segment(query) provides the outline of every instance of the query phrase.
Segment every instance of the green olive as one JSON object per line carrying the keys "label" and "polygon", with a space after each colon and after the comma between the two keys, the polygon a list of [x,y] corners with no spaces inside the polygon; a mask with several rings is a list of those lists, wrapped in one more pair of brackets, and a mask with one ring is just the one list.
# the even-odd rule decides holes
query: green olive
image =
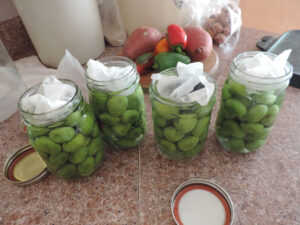
{"label": "green olive", "polygon": [[238,95],[234,97],[236,98],[234,99],[237,99],[238,100],[246,106],[247,106],[247,107],[251,105],[252,101],[251,100],[248,96],[244,96]]}
{"label": "green olive", "polygon": [[79,129],[82,134],[86,136],[90,135],[91,134],[92,134],[95,124],[95,120],[93,114],[89,113],[83,115],[79,125]]}
{"label": "green olive", "polygon": [[66,122],[62,121],[54,124],[52,124],[47,127],[51,129],[59,127],[64,125],[65,123]]}
{"label": "green olive", "polygon": [[57,171],[57,175],[62,178],[72,178],[76,176],[76,169],[75,165],[69,164],[65,164],[64,166]]}
{"label": "green olive", "polygon": [[246,140],[253,140],[251,141],[262,139],[260,140],[265,140],[267,137],[270,131],[270,128],[265,128],[260,132],[258,132],[253,134],[249,134],[246,136]]}
{"label": "green olive", "polygon": [[49,137],[45,136],[41,136],[35,140],[35,146],[37,151],[46,153],[51,154],[56,154],[60,152],[61,150],[61,146],[58,144],[52,141]]}
{"label": "green olive", "polygon": [[83,113],[90,114],[94,115],[94,112],[92,106],[85,102],[83,102]]}
{"label": "green olive", "polygon": [[29,137],[29,143],[35,150],[36,146],[35,148],[35,143],[34,139],[33,139]]}
{"label": "green olive", "polygon": [[59,127],[61,128],[52,129],[54,130],[50,131],[49,136],[54,142],[59,143],[64,143],[70,141],[75,135],[75,130],[71,127]]}
{"label": "green olive", "polygon": [[94,157],[96,167],[100,162],[101,162],[104,157],[104,151],[99,151]]}
{"label": "green olive", "polygon": [[193,149],[198,143],[199,139],[199,137],[191,136],[189,136],[182,139],[182,140],[178,142],[178,148],[182,151],[189,151]]}
{"label": "green olive", "polygon": [[264,126],[260,124],[256,123],[242,123],[241,125],[241,129],[246,133],[249,134],[254,134],[262,132],[264,128]]}
{"label": "green olive", "polygon": [[258,140],[250,142],[249,141],[246,145],[246,148],[250,151],[256,150],[257,149],[262,146],[265,142],[264,140]]}
{"label": "green olive", "polygon": [[126,96],[114,96],[109,99],[107,103],[107,107],[110,114],[117,117],[122,116],[125,111],[127,107],[128,103],[128,100]]}
{"label": "green olive", "polygon": [[225,107],[226,106],[222,106],[222,102],[221,105],[220,112],[225,119],[231,120],[235,118],[237,116],[233,114],[228,111]]}
{"label": "green olive", "polygon": [[153,106],[155,112],[161,116],[166,119],[172,119],[178,116],[179,112],[179,109],[175,106],[173,106],[161,103],[157,101],[154,101]]}
{"label": "green olive", "polygon": [[216,127],[216,132],[217,136],[222,137],[220,138],[225,138],[230,136],[231,133],[232,132],[227,129],[226,128],[226,127],[220,125]]}
{"label": "green olive", "polygon": [[138,111],[134,110],[126,110],[123,115],[121,119],[123,123],[132,123],[136,122],[139,118],[140,115]]}
{"label": "green olive", "polygon": [[99,117],[100,121],[108,125],[112,125],[110,126],[116,125],[120,122],[120,118],[118,117],[112,116],[111,114],[107,113],[103,113],[99,115]]}
{"label": "green olive", "polygon": [[236,82],[232,80],[229,80],[228,83],[228,88],[229,90],[232,94],[245,96],[246,94],[246,86],[243,85]]}
{"label": "green olive", "polygon": [[140,108],[141,105],[143,105],[144,98],[143,95],[143,91],[140,85],[139,85],[137,89],[136,89],[134,93],[128,96],[127,95],[128,101],[128,109],[136,109]]}
{"label": "green olive", "polygon": [[160,138],[162,138],[164,136],[163,131],[162,129],[154,124],[154,131],[155,135],[159,137]]}
{"label": "green olive", "polygon": [[96,137],[100,134],[100,130],[98,126],[99,125],[95,125],[92,136],[95,138]]}
{"label": "green olive", "polygon": [[93,140],[89,148],[89,155],[95,155],[97,152],[102,151],[103,151],[103,149],[104,147],[102,138],[100,136],[98,137],[93,139]]}
{"label": "green olive", "polygon": [[247,113],[246,117],[246,121],[255,123],[261,120],[268,112],[268,107],[265,105],[255,105],[251,107],[250,108]]}
{"label": "green olive", "polygon": [[103,112],[105,109],[108,97],[107,96],[105,93],[99,91],[91,92],[90,90],[89,95],[89,97],[91,105],[95,113]]}
{"label": "green olive", "polygon": [[252,97],[255,102],[262,104],[271,105],[275,102],[277,98],[276,95],[269,93],[265,93],[261,94],[253,94]]}
{"label": "green olive", "polygon": [[245,136],[245,132],[242,130],[237,122],[232,120],[227,120],[222,124],[224,125],[223,129],[228,131],[229,134],[234,137],[239,138],[244,138]]}
{"label": "green olive", "polygon": [[72,140],[68,142],[63,144],[63,150],[66,152],[73,152],[77,151],[82,148],[85,144],[86,139],[85,138],[82,134],[78,133]]}
{"label": "green olive", "polygon": [[118,136],[122,137],[126,135],[130,129],[131,128],[131,124],[120,124],[116,125],[112,127],[112,131]]}
{"label": "green olive", "polygon": [[196,125],[192,132],[192,133],[194,136],[198,136],[198,137],[202,135],[206,130],[207,132],[207,129],[209,125],[210,121],[210,117],[207,116],[207,117],[202,118],[197,121],[199,122],[196,122]]}
{"label": "green olive", "polygon": [[270,127],[274,122],[276,118],[276,115],[272,115],[274,116],[267,116],[260,121],[261,124],[267,127]]}
{"label": "green olive", "polygon": [[285,91],[282,92],[284,93],[282,93],[277,97],[276,104],[280,106],[281,106],[284,100],[285,95]]}
{"label": "green olive", "polygon": [[171,153],[172,152],[176,152],[177,150],[176,145],[172,142],[168,141],[164,139],[161,139],[159,143],[163,150],[164,151]]}
{"label": "green olive", "polygon": [[107,139],[108,138],[115,142],[116,140],[117,142],[118,138],[116,136],[111,130],[108,126],[104,125],[102,125],[101,128],[105,137],[106,137],[106,141]]}
{"label": "green olive", "polygon": [[55,173],[56,175],[58,168],[59,170],[59,167],[50,163],[49,160],[43,160],[46,165],[48,171],[52,172],[50,173]]}
{"label": "green olive", "polygon": [[146,116],[144,115],[140,117],[139,121],[138,121],[136,126],[141,128],[143,134],[146,130],[147,128],[147,123]]}
{"label": "green olive", "polygon": [[228,140],[229,146],[230,149],[236,152],[242,152],[244,150],[245,146],[244,140],[239,138],[235,138],[233,137]]}
{"label": "green olive", "polygon": [[173,127],[167,127],[163,129],[163,133],[166,139],[173,142],[176,142],[180,140],[184,137],[184,134],[177,130]]}
{"label": "green olive", "polygon": [[229,89],[229,85],[224,84],[223,88],[222,89],[222,99],[227,99],[231,98],[231,94]]}
{"label": "green olive", "polygon": [[85,159],[88,154],[89,149],[88,147],[84,147],[79,150],[70,154],[69,161],[73,164],[78,164],[85,160]]}
{"label": "green olive", "polygon": [[67,162],[68,158],[68,153],[64,152],[60,152],[60,153],[53,155],[52,153],[49,158],[49,163],[50,161],[51,165],[55,166],[57,170],[59,168]]}
{"label": "green olive", "polygon": [[199,136],[199,141],[201,142],[205,140],[207,136],[209,128],[208,125],[207,127],[203,133]]}
{"label": "green olive", "polygon": [[280,109],[278,105],[275,104],[270,106],[269,107],[267,115],[270,116],[276,116],[279,112]]}
{"label": "green olive", "polygon": [[51,129],[49,129],[45,127],[38,127],[31,125],[27,125],[27,132],[29,136],[29,137],[34,138],[39,137],[37,136],[42,136],[47,135],[50,130]]}
{"label": "green olive", "polygon": [[139,143],[141,139],[120,139],[117,143],[119,147],[124,148],[130,148],[134,147]]}
{"label": "green olive", "polygon": [[245,105],[243,103],[238,100],[234,99],[227,99],[225,102],[225,107],[228,111],[228,112],[234,116],[242,117],[243,116],[247,113],[247,109]]}
{"label": "green olive", "polygon": [[130,139],[134,139],[140,137],[142,133],[142,132],[141,128],[131,128],[126,137]]}
{"label": "green olive", "polygon": [[[197,119],[195,114],[183,114],[180,116],[181,118],[173,120],[173,124],[178,131],[184,133],[188,133],[192,131],[195,127],[197,122]],[[189,116],[191,117],[188,117]]]}
{"label": "green olive", "polygon": [[87,146],[91,143],[92,139],[91,137],[85,137],[84,146]]}
{"label": "green olive", "polygon": [[96,167],[94,157],[90,156],[88,156],[85,160],[78,165],[77,168],[78,173],[82,176],[86,176],[90,175],[95,171]]}
{"label": "green olive", "polygon": [[223,123],[224,119],[223,115],[220,110],[219,112],[216,120],[217,124],[217,125],[221,125]]}
{"label": "green olive", "polygon": [[183,113],[179,115],[179,119],[191,119],[199,117],[200,116],[195,113],[185,113],[187,112]]}
{"label": "green olive", "polygon": [[81,120],[82,116],[81,112],[78,110],[74,112],[68,116],[65,120],[65,125],[68,126],[74,126],[78,125]]}
{"label": "green olive", "polygon": [[35,141],[34,140],[29,138],[29,142],[30,144],[34,149],[40,156],[43,160],[48,160],[48,153],[43,152],[38,150],[35,145]]}
{"label": "green olive", "polygon": [[155,111],[153,111],[153,122],[159,127],[163,128],[167,126],[168,122],[166,119],[155,113]]}

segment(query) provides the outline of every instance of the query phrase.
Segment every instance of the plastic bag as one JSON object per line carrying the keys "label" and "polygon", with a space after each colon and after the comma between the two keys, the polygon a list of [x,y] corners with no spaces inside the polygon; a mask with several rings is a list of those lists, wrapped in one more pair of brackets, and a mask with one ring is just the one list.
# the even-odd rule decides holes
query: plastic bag
{"label": "plastic bag", "polygon": [[[180,16],[181,26],[197,25],[201,25],[211,36],[215,44],[221,45],[227,42],[234,33],[239,31],[242,23],[241,15],[241,11],[238,5],[239,1],[237,0],[186,0],[184,4],[181,9]],[[239,37],[239,35],[234,35],[235,37]]]}
{"label": "plastic bag", "polygon": [[113,46],[123,46],[127,38],[126,32],[124,26],[120,13],[117,1],[115,0],[98,0],[98,4],[100,12],[102,26],[104,35],[107,41]]}

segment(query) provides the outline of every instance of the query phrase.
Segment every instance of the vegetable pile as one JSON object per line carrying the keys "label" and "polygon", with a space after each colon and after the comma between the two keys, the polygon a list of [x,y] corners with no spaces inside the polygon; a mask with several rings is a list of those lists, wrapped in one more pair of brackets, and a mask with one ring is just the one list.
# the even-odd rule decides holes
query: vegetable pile
{"label": "vegetable pile", "polygon": [[213,45],[212,39],[208,32],[203,29],[199,26],[190,26],[183,29],[183,28],[175,24],[172,24],[167,27],[167,33],[164,37],[157,29],[149,27],[141,27],[136,29],[128,38],[123,49],[123,55],[135,61],[138,71],[140,75],[146,74],[152,71],[154,69],[157,73],[176,66],[178,62],[188,64],[192,61],[203,61],[211,54]]}

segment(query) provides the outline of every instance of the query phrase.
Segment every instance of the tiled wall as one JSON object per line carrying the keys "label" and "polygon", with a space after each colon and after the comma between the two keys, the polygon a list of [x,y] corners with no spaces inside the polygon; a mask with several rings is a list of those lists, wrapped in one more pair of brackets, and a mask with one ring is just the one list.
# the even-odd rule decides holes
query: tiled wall
{"label": "tiled wall", "polygon": [[12,0],[0,0],[0,22],[10,19],[17,16],[17,12],[15,8]]}

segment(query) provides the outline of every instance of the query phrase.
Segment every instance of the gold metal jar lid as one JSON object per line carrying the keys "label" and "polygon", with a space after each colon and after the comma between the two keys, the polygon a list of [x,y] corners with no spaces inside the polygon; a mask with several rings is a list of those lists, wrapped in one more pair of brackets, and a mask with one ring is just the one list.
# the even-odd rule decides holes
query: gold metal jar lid
{"label": "gold metal jar lid", "polygon": [[27,145],[16,150],[7,160],[4,165],[4,176],[9,182],[19,186],[25,186],[38,183],[39,182],[49,175],[49,171],[47,169],[45,164],[39,154],[35,151],[31,145]]}

